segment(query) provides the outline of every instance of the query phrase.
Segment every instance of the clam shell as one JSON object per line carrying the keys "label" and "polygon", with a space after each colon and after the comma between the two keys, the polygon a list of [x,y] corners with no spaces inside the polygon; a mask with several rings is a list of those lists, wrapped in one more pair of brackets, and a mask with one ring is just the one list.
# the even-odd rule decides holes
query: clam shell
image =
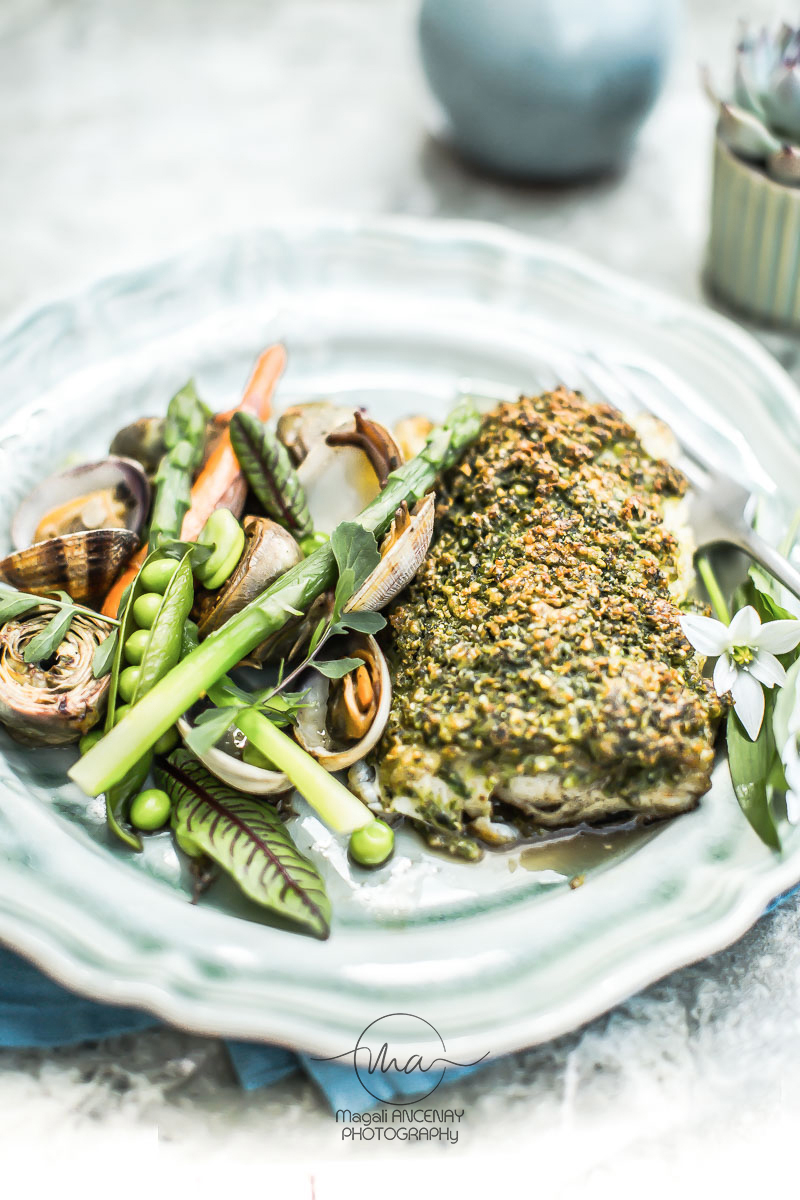
{"label": "clam shell", "polygon": [[33,545],[37,527],[47,514],[76,498],[101,490],[118,489],[123,493],[127,508],[124,527],[138,534],[142,529],[149,510],[150,486],[142,465],[130,458],[110,457],[100,461],[83,464],[52,475],[41,481],[17,508],[11,524],[12,543],[18,551]]}
{"label": "clam shell", "polygon": [[373,684],[379,691],[377,709],[371,725],[365,736],[348,747],[334,748],[324,744],[331,739],[326,730],[327,708],[330,687],[334,682],[314,672],[307,696],[307,707],[300,710],[295,728],[295,735],[298,741],[326,770],[333,772],[350,768],[370,752],[384,733],[391,706],[391,681],[386,661],[375,639],[370,635],[352,634],[349,639],[347,653],[357,657],[366,656],[365,660],[370,667]]}
{"label": "clam shell", "polygon": [[[313,524],[315,530],[330,534],[341,522],[355,519],[368,504],[380,493],[379,481],[364,451],[356,446],[329,446],[323,438],[313,443],[297,470],[297,476],[304,489]],[[337,426],[337,430],[352,428],[353,419]]]}
{"label": "clam shell", "polygon": [[304,460],[313,444],[324,440],[327,435],[348,422],[353,423],[353,409],[338,405],[326,400],[318,400],[290,406],[280,416],[277,423],[277,436],[287,449],[296,466]]}
{"label": "clam shell", "polygon": [[[235,789],[248,794],[259,795],[271,795],[288,791],[292,786],[287,776],[280,772],[271,771],[248,764],[215,746],[198,756],[203,764],[214,776]],[[186,717],[181,717],[177,723],[178,730],[184,740],[192,727]]]}
{"label": "clam shell", "polygon": [[139,545],[139,537],[134,531],[123,529],[100,529],[81,532],[47,540],[17,551],[0,560],[0,580],[18,589],[42,596],[57,590],[64,590],[76,603],[89,605],[102,599],[110,589],[121,569]]}
{"label": "clam shell", "polygon": [[[409,526],[383,554],[379,564],[345,606],[346,611],[365,610],[378,611],[387,605],[415,576],[427,553],[433,536],[435,508],[435,495],[430,493],[419,502],[411,516]],[[391,529],[386,540],[391,541],[392,533]]]}
{"label": "clam shell", "polygon": [[247,540],[245,549],[235,570],[218,593],[207,593],[199,600],[198,623],[201,638],[205,637],[242,609],[276,579],[303,559],[302,551],[290,533],[268,518],[248,517],[242,522]]}

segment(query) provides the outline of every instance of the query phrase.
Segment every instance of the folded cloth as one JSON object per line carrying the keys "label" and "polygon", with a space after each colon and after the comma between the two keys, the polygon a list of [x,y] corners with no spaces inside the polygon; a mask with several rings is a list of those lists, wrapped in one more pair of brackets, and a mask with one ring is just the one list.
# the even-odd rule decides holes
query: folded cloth
{"label": "folded cloth", "polygon": [[[59,985],[16,954],[0,946],[0,1047],[44,1047],[67,1046],[157,1027],[160,1023],[153,1015],[137,1010],[100,1003],[80,996]],[[331,1062],[271,1045],[230,1040],[226,1042],[232,1065],[242,1087],[249,1090],[271,1085],[297,1071],[303,1071],[317,1084],[333,1111],[347,1109],[353,1112],[365,1112],[379,1103],[361,1084],[352,1065]],[[385,1080],[398,1100],[418,1095],[420,1088],[419,1078],[399,1072],[387,1072]],[[454,1080],[480,1067],[448,1068],[447,1079]]]}
{"label": "folded cloth", "polygon": [[[138,1010],[99,1003],[80,996],[62,987],[11,951],[0,946],[0,1047],[45,1047],[66,1046],[156,1027],[161,1023],[153,1016]],[[233,1067],[242,1087],[249,1090],[271,1085],[297,1071],[303,1071],[317,1084],[333,1111],[367,1112],[379,1103],[361,1084],[353,1067],[272,1045],[230,1040],[226,1044]],[[384,1078],[397,1102],[419,1093],[419,1078],[400,1072],[388,1072]],[[447,1069],[447,1081],[453,1081],[480,1069],[479,1065]],[[768,913],[799,890],[796,886],[775,899],[767,908]]]}

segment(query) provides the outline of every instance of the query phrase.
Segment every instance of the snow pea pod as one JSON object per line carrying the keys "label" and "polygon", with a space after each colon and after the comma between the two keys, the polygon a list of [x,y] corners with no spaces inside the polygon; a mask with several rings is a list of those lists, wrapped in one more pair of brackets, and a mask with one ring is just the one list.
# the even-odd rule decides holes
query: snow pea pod
{"label": "snow pea pod", "polygon": [[[188,615],[193,603],[193,582],[190,561],[190,550],[179,560],[171,559],[175,564],[175,572],[167,585],[147,634],[147,640],[138,663],[139,677],[131,702],[131,706],[156,684],[182,657]],[[125,644],[137,628],[133,610],[137,600],[147,592],[141,574],[149,564],[172,558],[162,550],[155,550],[148,555],[136,577],[123,594],[119,610],[120,625],[112,669],[105,728],[107,733],[113,726],[116,718],[120,675],[126,667]],[[134,763],[124,778],[106,790],[106,812],[108,825],[114,834],[134,850],[142,850],[141,838],[128,824],[126,815],[131,801],[141,788],[147,776],[152,760],[152,751]]]}
{"label": "snow pea pod", "polygon": [[148,640],[139,668],[139,677],[132,701],[133,705],[180,661],[184,635],[184,626],[193,605],[194,595],[190,550],[181,559],[163,594],[160,605],[151,626]]}

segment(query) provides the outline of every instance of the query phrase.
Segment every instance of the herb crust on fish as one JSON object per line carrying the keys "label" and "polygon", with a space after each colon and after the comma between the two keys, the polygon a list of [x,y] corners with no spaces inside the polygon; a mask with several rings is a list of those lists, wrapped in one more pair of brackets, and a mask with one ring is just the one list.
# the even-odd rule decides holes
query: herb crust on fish
{"label": "herb crust on fish", "polygon": [[691,546],[680,509],[687,482],[676,468],[648,453],[635,429],[615,410],[562,388],[500,407],[485,418],[479,438],[442,483],[434,544],[418,575],[390,610],[391,636],[386,640],[395,701],[375,758],[383,807],[410,816],[432,844],[469,859],[481,856],[479,834],[492,841],[493,821],[508,804],[537,828],[552,829],[619,818],[671,816],[691,808],[710,785],[715,725],[722,708],[678,622],[692,577]]}

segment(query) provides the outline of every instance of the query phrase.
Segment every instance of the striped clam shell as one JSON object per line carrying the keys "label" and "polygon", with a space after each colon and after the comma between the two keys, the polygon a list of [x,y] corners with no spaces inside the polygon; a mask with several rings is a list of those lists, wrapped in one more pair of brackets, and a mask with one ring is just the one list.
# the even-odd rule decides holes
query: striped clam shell
{"label": "striped clam shell", "polygon": [[433,536],[435,507],[435,493],[429,493],[415,506],[407,526],[399,535],[395,531],[395,521],[381,547],[381,560],[358,591],[354,594],[345,606],[346,611],[367,610],[378,611],[387,605],[416,575],[428,551]]}
{"label": "striped clam shell", "polygon": [[63,589],[75,603],[91,605],[105,597],[120,571],[139,545],[139,535],[127,529],[100,529],[76,533],[43,541],[9,555],[0,561],[0,581],[27,592],[42,596]]}

